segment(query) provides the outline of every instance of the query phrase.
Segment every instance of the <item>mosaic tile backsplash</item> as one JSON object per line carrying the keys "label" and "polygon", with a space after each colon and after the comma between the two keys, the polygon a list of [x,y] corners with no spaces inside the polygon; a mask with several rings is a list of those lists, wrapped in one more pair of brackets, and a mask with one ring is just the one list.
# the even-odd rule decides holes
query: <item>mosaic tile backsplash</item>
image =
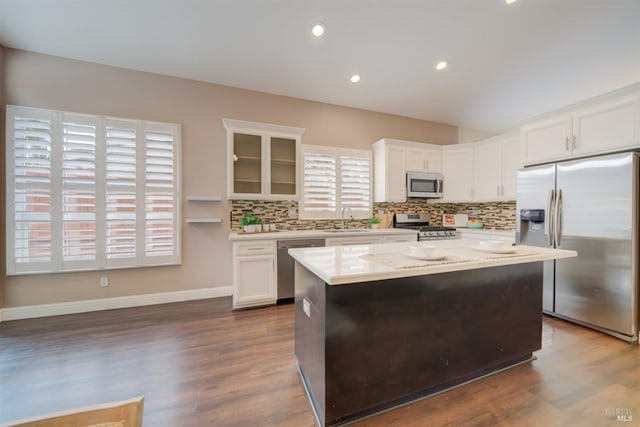
{"label": "mosaic tile backsplash", "polygon": [[[470,219],[477,219],[483,222],[486,229],[513,230],[515,226],[515,201],[475,203],[429,203],[424,199],[411,199],[403,203],[374,203],[373,208],[375,213],[379,211],[398,213],[415,212],[428,212],[431,216],[431,224],[436,225],[442,225],[442,214],[468,214]],[[261,218],[264,223],[274,223],[279,230],[295,230],[328,229],[336,228],[340,224],[340,220],[298,220],[298,206],[297,201],[230,200],[231,211],[230,215],[232,231],[241,231],[239,221],[245,213],[251,213]],[[367,226],[367,220],[348,220],[345,228],[361,228]]]}

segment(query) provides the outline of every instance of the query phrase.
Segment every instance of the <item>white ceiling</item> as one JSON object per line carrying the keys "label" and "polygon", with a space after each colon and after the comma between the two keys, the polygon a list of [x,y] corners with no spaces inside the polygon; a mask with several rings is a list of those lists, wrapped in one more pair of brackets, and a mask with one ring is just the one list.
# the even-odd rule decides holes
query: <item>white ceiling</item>
{"label": "white ceiling", "polygon": [[[520,120],[640,81],[640,0],[520,0],[508,6],[504,0],[89,0],[0,0],[0,45],[13,48],[277,94],[498,132],[516,129]],[[324,38],[316,39],[309,33],[313,22],[323,21],[327,28]],[[451,66],[444,72],[434,72],[433,65],[439,58],[446,58]],[[363,77],[358,85],[351,84],[348,79],[355,71]]]}

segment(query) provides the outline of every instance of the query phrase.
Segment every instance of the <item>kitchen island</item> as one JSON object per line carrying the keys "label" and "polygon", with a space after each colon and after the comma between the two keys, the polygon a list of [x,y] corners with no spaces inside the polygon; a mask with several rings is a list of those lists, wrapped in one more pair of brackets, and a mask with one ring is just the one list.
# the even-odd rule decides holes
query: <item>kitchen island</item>
{"label": "kitchen island", "polygon": [[379,245],[293,249],[289,253],[296,260],[295,323],[295,351],[301,376],[320,425],[339,425],[407,403],[532,359],[532,353],[541,348],[542,304],[542,265],[544,260],[577,256],[577,252],[520,246],[515,247],[513,253],[495,254],[475,250],[477,239],[429,242],[447,254],[442,260],[426,261],[407,256],[411,243]]}

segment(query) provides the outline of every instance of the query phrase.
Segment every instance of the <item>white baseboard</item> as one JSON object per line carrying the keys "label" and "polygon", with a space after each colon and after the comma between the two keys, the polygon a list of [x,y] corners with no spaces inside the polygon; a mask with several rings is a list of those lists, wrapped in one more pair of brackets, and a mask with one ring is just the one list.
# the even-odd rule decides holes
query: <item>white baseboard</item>
{"label": "white baseboard", "polygon": [[6,308],[0,309],[0,322],[6,321],[87,312],[123,308],[151,305],[228,296],[232,295],[232,286],[224,287],[209,288],[170,292],[119,297],[38,305]]}

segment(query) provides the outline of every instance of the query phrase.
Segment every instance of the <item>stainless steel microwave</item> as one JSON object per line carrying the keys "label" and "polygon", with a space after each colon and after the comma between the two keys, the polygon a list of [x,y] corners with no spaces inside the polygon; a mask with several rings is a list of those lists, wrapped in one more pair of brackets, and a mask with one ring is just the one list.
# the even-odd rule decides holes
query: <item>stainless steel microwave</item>
{"label": "stainless steel microwave", "polygon": [[407,171],[407,197],[426,198],[443,198],[443,183],[444,177],[441,173],[436,173],[412,171]]}

